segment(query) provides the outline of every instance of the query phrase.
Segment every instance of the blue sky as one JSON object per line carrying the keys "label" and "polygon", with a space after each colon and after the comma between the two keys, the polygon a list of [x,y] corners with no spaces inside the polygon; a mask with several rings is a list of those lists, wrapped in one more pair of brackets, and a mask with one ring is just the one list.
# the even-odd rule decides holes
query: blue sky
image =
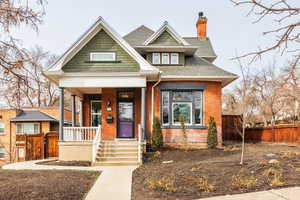
{"label": "blue sky", "polygon": [[[60,55],[96,20],[98,16],[102,16],[116,31],[123,35],[143,24],[156,31],[166,19],[182,36],[196,36],[196,23],[199,11],[203,11],[208,20],[208,35],[218,56],[215,64],[224,69],[239,74],[239,69],[234,60],[230,60],[235,56],[237,50],[241,54],[255,50],[259,47],[265,47],[271,44],[270,39],[263,36],[262,32],[272,29],[273,23],[272,19],[268,18],[257,24],[253,24],[254,18],[245,16],[249,8],[236,7],[228,0],[209,1],[199,0],[153,0],[149,1],[133,0],[87,0],[83,1],[75,0],[49,0],[46,6],[46,15],[40,29],[38,34],[29,29],[23,29],[15,30],[14,35],[23,40],[23,45],[28,48],[35,45],[39,45],[55,54]],[[274,55],[271,54],[264,57],[263,61],[256,62],[252,65],[254,72],[257,68],[266,66],[273,61]],[[277,55],[277,63],[283,63],[288,57],[281,57]]]}

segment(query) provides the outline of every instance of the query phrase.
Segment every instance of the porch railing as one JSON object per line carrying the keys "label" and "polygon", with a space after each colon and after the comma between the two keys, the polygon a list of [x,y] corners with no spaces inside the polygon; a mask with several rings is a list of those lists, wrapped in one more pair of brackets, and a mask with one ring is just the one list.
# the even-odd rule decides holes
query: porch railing
{"label": "porch railing", "polygon": [[96,135],[93,141],[93,145],[92,154],[93,158],[92,156],[92,160],[93,164],[96,160],[98,150],[101,140],[101,127],[99,127],[97,131]]}
{"label": "porch railing", "polygon": [[83,141],[81,142],[89,141],[94,141],[94,137],[95,138],[98,131],[98,129],[101,133],[101,128],[99,127],[64,127],[64,141],[72,141],[77,142]]}

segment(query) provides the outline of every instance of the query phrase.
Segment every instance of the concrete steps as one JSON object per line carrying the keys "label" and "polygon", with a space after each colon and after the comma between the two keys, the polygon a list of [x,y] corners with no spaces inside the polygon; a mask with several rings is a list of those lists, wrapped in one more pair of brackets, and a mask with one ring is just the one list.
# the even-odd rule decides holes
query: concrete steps
{"label": "concrete steps", "polygon": [[138,142],[134,140],[133,141],[129,141],[125,140],[126,141],[102,141],[100,145],[99,146],[95,163],[92,164],[95,166],[124,166],[137,165],[141,164],[138,160]]}

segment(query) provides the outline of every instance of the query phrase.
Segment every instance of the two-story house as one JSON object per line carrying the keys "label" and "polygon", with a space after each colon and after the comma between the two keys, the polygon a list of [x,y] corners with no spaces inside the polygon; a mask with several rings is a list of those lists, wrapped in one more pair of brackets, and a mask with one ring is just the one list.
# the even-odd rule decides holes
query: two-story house
{"label": "two-story house", "polygon": [[[180,118],[184,117],[187,134],[187,140],[190,146],[197,148],[207,148],[208,117],[214,117],[217,125],[218,135],[218,143],[222,144],[221,121],[221,98],[222,88],[237,79],[237,75],[226,71],[213,64],[217,56],[214,51],[210,40],[207,36],[207,18],[200,12],[196,27],[197,35],[193,37],[181,37],[168,22],[164,22],[158,30],[154,31],[143,25],[122,37],[101,17],[52,65],[45,71],[44,75],[59,86],[61,99],[60,104],[62,111],[64,107],[63,97],[66,90],[73,95],[73,108],[75,108],[75,98],[80,98],[82,103],[82,122],[81,127],[64,127],[61,121],[60,128],[59,159],[64,160],[90,160],[100,165],[121,164],[134,164],[141,161],[141,153],[140,144],[151,143],[152,122],[155,116],[160,119],[165,145],[180,146],[184,140],[180,124]],[[61,113],[61,120],[63,119],[63,113]]]}

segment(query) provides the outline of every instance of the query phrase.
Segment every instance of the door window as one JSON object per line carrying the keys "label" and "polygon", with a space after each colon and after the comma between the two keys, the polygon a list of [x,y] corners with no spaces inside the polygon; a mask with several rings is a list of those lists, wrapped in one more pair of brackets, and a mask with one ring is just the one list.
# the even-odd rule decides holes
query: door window
{"label": "door window", "polygon": [[97,127],[101,125],[102,112],[101,109],[101,101],[91,101],[91,123],[93,127]]}

